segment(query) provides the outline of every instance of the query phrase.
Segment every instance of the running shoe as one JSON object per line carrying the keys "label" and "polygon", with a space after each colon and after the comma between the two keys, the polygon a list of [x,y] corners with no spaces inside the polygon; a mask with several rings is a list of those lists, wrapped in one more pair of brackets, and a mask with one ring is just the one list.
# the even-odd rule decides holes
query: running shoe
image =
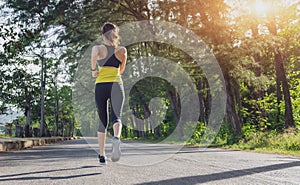
{"label": "running shoe", "polygon": [[121,142],[119,138],[115,137],[112,140],[112,153],[111,160],[114,162],[120,161],[119,160],[121,156],[121,152],[120,145]]}
{"label": "running shoe", "polygon": [[99,164],[102,165],[106,165],[107,164],[106,159],[106,158],[107,157],[103,156],[98,155]]}

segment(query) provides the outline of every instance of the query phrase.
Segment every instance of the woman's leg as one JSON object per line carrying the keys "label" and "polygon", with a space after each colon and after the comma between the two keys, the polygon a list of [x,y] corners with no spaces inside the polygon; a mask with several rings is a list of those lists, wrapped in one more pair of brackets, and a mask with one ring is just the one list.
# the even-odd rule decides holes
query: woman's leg
{"label": "woman's leg", "polygon": [[99,152],[100,156],[105,156],[105,147],[106,137],[106,133],[108,122],[108,110],[107,101],[109,97],[109,93],[110,89],[107,89],[107,84],[96,84],[95,95],[95,99],[97,107],[100,124],[99,122],[98,135]]}
{"label": "woman's leg", "polygon": [[105,148],[106,136],[106,132],[102,133],[104,132],[98,132],[98,137],[99,151],[100,156],[105,156]]}
{"label": "woman's leg", "polygon": [[111,160],[114,162],[118,161],[120,159],[121,153],[120,144],[121,128],[122,130],[121,115],[122,111],[124,102],[124,91],[123,84],[121,83],[114,83],[111,93],[111,101],[112,119],[113,123],[114,137],[112,140],[112,155]]}
{"label": "woman's leg", "polygon": [[116,137],[120,138],[121,134],[122,127],[121,116],[123,108],[124,100],[125,96],[123,84],[121,83],[114,83],[112,88],[111,97],[111,101],[112,119],[113,125],[114,137]]}
{"label": "woman's leg", "polygon": [[120,122],[115,122],[113,125],[114,137],[116,137],[120,138],[121,134],[122,127],[122,123]]}

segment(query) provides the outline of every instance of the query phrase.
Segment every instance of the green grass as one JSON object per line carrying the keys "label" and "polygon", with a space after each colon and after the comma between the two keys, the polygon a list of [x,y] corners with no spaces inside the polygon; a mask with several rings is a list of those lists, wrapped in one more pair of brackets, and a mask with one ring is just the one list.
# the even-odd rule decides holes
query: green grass
{"label": "green grass", "polygon": [[234,149],[250,151],[269,153],[276,154],[282,154],[287,155],[300,156],[300,132],[295,130],[296,129],[288,129],[290,130],[286,130],[284,133],[276,134],[272,134],[265,132],[255,132],[249,133],[242,139],[237,143],[232,145],[221,145],[221,147],[229,149]]}
{"label": "green grass", "polygon": [[144,142],[157,143],[162,141],[164,139],[154,138],[155,137],[141,138],[136,137],[132,138],[121,138],[122,140],[129,141],[133,141]]}
{"label": "green grass", "polygon": [[0,138],[15,138],[15,136],[9,136],[2,134],[1,133]]}
{"label": "green grass", "polygon": [[216,146],[216,147],[225,149],[234,150],[244,151],[255,152],[261,153],[276,154],[287,155],[300,157],[300,151],[291,151],[280,149],[266,148],[268,147],[255,148],[249,147],[251,148],[244,146],[246,145],[242,146],[235,144],[234,145],[220,146]]}
{"label": "green grass", "polygon": [[[214,143],[208,147],[214,147],[228,149],[248,151],[275,154],[298,156],[300,157],[300,130],[290,129],[282,133],[266,132],[249,132],[244,135],[238,142],[230,141],[234,138],[227,136],[227,139],[223,139],[222,136],[217,136]],[[162,139],[148,138],[130,138],[126,139],[121,138],[124,140],[155,143],[163,141]],[[174,144],[194,146],[199,146],[201,145],[194,140],[192,138],[189,143],[185,143],[173,142],[168,144]]]}

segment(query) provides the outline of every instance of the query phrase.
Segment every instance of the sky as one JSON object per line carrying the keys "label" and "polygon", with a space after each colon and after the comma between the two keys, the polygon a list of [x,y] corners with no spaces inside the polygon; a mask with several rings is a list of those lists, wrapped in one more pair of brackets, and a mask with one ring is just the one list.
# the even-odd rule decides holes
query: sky
{"label": "sky", "polygon": [[23,112],[13,111],[9,111],[7,115],[3,114],[5,115],[0,115],[0,123],[10,123],[19,116],[24,115],[24,114]]}

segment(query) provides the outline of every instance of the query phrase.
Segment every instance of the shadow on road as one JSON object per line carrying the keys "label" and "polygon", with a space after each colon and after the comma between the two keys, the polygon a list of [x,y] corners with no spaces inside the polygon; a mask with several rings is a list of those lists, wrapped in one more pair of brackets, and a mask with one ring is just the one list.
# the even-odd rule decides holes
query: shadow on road
{"label": "shadow on road", "polygon": [[[7,161],[33,161],[33,162],[47,159],[48,162],[55,161],[59,159],[63,160],[64,158],[68,159],[73,157],[80,158],[88,158],[96,156],[96,151],[98,150],[97,145],[87,145],[86,141],[82,140],[78,140],[76,141],[64,142],[54,145],[50,145],[34,148],[27,150],[12,152],[0,153],[0,155],[6,158],[6,161],[4,161],[0,159],[0,164],[9,165],[9,164],[5,162]],[[124,141],[122,151],[124,152],[124,156],[128,156],[159,155],[159,156],[166,155],[180,154],[191,153],[200,153],[231,152],[230,150],[226,150],[214,149],[206,150],[206,148],[186,146],[179,148],[175,145],[167,145],[153,144],[145,146],[140,143],[135,143],[138,145],[134,145],[130,146]]]}
{"label": "shadow on road", "polygon": [[[50,146],[52,147],[38,148],[36,148],[30,149],[30,152],[24,151],[19,151],[12,154],[13,153],[4,153],[0,154],[0,156],[5,157],[6,157],[7,160],[12,161],[34,161],[42,159],[46,159],[48,160],[52,159],[54,160],[74,157],[74,153],[77,153],[75,158],[86,158],[94,152],[95,151],[88,147],[84,147],[78,148],[72,147],[64,148]],[[0,159],[0,163],[5,162]],[[84,152],[81,151],[86,151]]]}
{"label": "shadow on road", "polygon": [[[0,167],[2,162],[4,164],[8,161],[37,161],[41,159],[47,159],[49,162],[52,158],[54,160],[68,158],[66,159],[72,158],[76,153],[76,158],[87,158],[93,155],[95,155],[95,151],[89,146],[87,144],[85,140],[70,140],[72,141],[67,141],[54,144],[51,144],[43,146],[39,146],[32,148],[30,148],[25,150],[9,152],[0,153],[0,157],[2,157],[7,159],[4,161],[0,158]],[[5,164],[8,165],[10,164]]]}
{"label": "shadow on road", "polygon": [[[22,180],[32,180],[47,179],[54,180],[67,179],[81,177],[88,176],[92,176],[101,174],[103,173],[98,173],[82,174],[78,175],[62,176],[40,176],[42,177],[36,176],[18,177],[17,176],[31,175],[36,174],[48,173],[53,172],[60,172],[64,171],[77,170],[91,168],[99,168],[99,166],[81,166],[83,167],[72,168],[62,169],[48,170],[40,171],[30,172],[15,174],[4,175],[0,176],[0,182],[3,181]],[[10,177],[14,177],[15,178],[10,178]]]}
{"label": "shadow on road", "polygon": [[238,177],[260,173],[265,172],[277,170],[299,166],[300,166],[300,161],[293,161],[295,162],[281,164],[277,164],[266,166],[245,169],[228,171],[219,173],[215,173],[211,174],[194,176],[182,177],[175,178],[166,180],[149,182],[147,183],[141,183],[144,185],[156,185],[158,184],[163,185],[167,185],[171,184],[174,185],[178,184],[182,185],[183,184],[187,184],[191,185],[201,183],[205,183],[213,181],[228,179]]}

